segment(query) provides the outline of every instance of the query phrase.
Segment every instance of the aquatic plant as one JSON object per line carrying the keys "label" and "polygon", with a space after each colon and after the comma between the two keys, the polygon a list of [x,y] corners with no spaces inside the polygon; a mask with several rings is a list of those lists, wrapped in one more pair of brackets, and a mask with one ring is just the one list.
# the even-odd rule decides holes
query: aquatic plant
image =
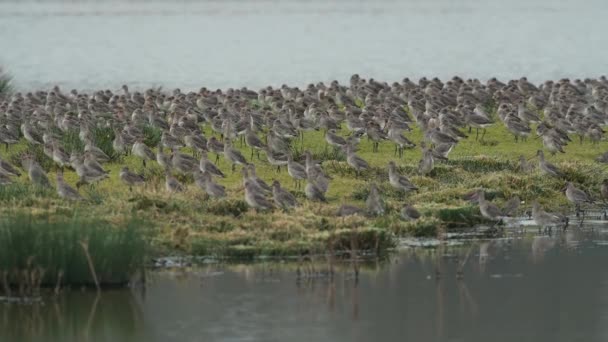
{"label": "aquatic plant", "polygon": [[133,218],[121,223],[113,224],[97,218],[74,215],[70,217],[51,215],[35,216],[30,213],[21,212],[7,215],[0,219],[0,284],[5,292],[11,292],[11,287],[16,287],[19,295],[30,295],[41,286],[60,286],[83,285],[117,286],[127,284],[133,275],[142,268],[147,249],[143,230],[144,222]]}

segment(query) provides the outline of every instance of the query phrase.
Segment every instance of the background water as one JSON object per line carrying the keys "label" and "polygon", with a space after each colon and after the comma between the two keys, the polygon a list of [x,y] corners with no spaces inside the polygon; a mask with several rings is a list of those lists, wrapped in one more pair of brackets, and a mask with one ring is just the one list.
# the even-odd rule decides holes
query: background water
{"label": "background water", "polygon": [[400,80],[404,77],[437,76],[445,78],[457,74],[485,79],[490,77],[515,78],[525,75],[536,81],[552,78],[598,76],[608,71],[608,49],[604,35],[608,30],[608,2],[604,0],[456,0],[357,1],[337,0],[264,1],[181,1],[140,2],[120,1],[0,2],[0,63],[13,74],[20,89],[44,88],[56,83],[66,88],[94,89],[103,88],[117,89],[123,82],[137,88],[159,85],[195,90],[204,85],[210,87],[258,87],[284,84],[298,85],[335,79],[345,81],[353,73],[388,81]]}
{"label": "background water", "polygon": [[[199,269],[167,271],[151,274],[147,291],[125,290],[104,292],[98,298],[92,293],[73,290],[54,298],[46,298],[43,305],[0,304],[0,341],[164,341],[465,341],[469,342],[504,341],[564,342],[581,341],[606,341],[608,337],[608,270],[603,262],[608,256],[608,231],[569,232],[552,237],[529,235],[523,238],[497,240],[437,249],[407,249],[391,256],[389,260],[368,263],[362,266],[359,282],[355,282],[349,264],[338,264],[334,282],[324,278],[297,279],[297,263],[262,263],[246,265],[209,265]],[[455,271],[464,263],[464,279],[457,279]],[[327,268],[323,260],[318,260],[315,271]]]}

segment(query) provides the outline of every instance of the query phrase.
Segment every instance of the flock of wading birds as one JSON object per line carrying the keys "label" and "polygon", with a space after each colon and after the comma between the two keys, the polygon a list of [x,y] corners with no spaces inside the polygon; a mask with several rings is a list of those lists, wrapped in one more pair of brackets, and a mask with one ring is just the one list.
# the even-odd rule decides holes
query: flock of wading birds
{"label": "flock of wading birds", "polygon": [[[293,160],[290,147],[301,139],[306,131],[323,130],[326,143],[344,151],[348,165],[358,174],[370,167],[368,162],[356,154],[359,141],[364,135],[373,142],[373,151],[378,152],[379,143],[386,141],[395,144],[394,155],[403,156],[403,149],[417,146],[403,135],[415,124],[425,133],[418,173],[428,176],[437,161],[446,160],[456,144],[475,128],[475,139],[483,139],[487,126],[503,124],[517,140],[525,140],[532,132],[531,123],[537,124],[536,133],[542,140],[545,149],[552,154],[564,153],[563,146],[571,141],[570,133],[597,144],[602,138],[604,125],[608,124],[608,81],[604,76],[597,79],[547,81],[538,86],[523,78],[504,83],[493,77],[484,84],[477,80],[454,77],[448,81],[422,78],[416,84],[407,78],[391,84],[353,75],[348,86],[336,82],[311,84],[304,89],[284,85],[279,88],[267,87],[256,92],[245,88],[214,91],[204,88],[197,92],[182,93],[178,88],[169,93],[156,89],[131,92],[125,84],[120,91],[101,90],[88,94],[74,90],[64,94],[56,85],[52,90],[13,94],[0,104],[0,142],[9,145],[18,143],[22,137],[31,144],[42,145],[44,153],[58,165],[56,186],[59,197],[72,200],[84,199],[77,190],[63,180],[63,167],[72,167],[79,177],[78,185],[98,183],[109,176],[102,164],[110,159],[95,143],[92,133],[93,127],[111,127],[114,132],[113,148],[116,153],[140,157],[145,168],[147,161],[156,161],[165,171],[167,192],[180,192],[185,188],[172,173],[192,174],[196,185],[213,198],[224,197],[226,188],[213,180],[225,175],[216,164],[221,154],[234,167],[241,165],[247,205],[258,210],[268,210],[277,207],[288,210],[298,205],[296,198],[277,181],[269,185],[256,175],[253,157],[255,152],[264,151],[268,162],[279,170],[284,165],[298,188],[305,181],[305,194],[309,201],[324,202],[331,178],[306,150],[304,162]],[[495,221],[512,214],[520,203],[518,198],[510,199],[502,209],[486,200],[483,190],[477,190],[468,197],[478,201],[482,216]],[[382,196],[373,182],[364,208],[344,204],[336,214],[343,216],[357,214],[381,215],[385,212]],[[31,182],[40,186],[51,186],[47,175],[32,154],[21,160]],[[393,160],[387,166],[391,186],[407,192],[418,189],[406,176],[400,174]],[[541,228],[564,223],[564,217],[544,211],[537,202],[533,204],[533,217]],[[84,144],[84,152],[68,154],[61,143],[61,135],[75,130]],[[564,194],[579,209],[581,204],[593,201],[589,195],[568,182]],[[156,151],[144,143],[144,129],[146,125],[161,129],[162,135]],[[21,173],[12,164],[0,160],[0,184],[6,184]],[[122,166],[119,177],[129,188],[147,182],[143,177]],[[559,168],[545,160],[543,151],[538,150],[539,169],[551,177],[564,177]],[[403,219],[417,219],[421,214],[409,204],[400,211]],[[232,143],[239,139],[252,149],[250,162]],[[496,117],[492,117],[485,109],[490,102],[498,105]],[[603,198],[608,198],[608,182],[604,181],[600,191]],[[216,136],[204,137],[203,126],[209,126]],[[519,163],[523,171],[531,168],[523,155]],[[348,137],[337,133],[343,126],[349,130]],[[186,146],[192,150],[194,157],[179,150]],[[598,161],[608,163],[607,153],[598,157]],[[208,153],[216,154],[215,163],[208,158]]]}

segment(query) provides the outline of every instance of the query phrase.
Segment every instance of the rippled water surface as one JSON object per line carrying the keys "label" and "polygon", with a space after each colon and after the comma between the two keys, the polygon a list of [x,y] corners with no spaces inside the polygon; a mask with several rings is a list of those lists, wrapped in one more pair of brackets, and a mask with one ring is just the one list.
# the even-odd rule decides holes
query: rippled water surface
{"label": "rippled water surface", "polygon": [[[453,244],[435,249],[409,248],[394,254],[387,260],[367,262],[361,265],[359,281],[355,281],[350,262],[335,264],[334,280],[321,276],[328,267],[325,259],[316,259],[313,266],[309,263],[261,263],[245,265],[212,264],[200,268],[168,270],[151,274],[147,290],[119,290],[104,292],[98,298],[92,293],[73,290],[56,298],[45,298],[44,305],[0,304],[0,341],[347,341],[535,341],[606,341],[608,337],[608,269],[604,266],[608,256],[608,231],[572,231],[554,236],[529,235],[510,239]],[[463,269],[462,278],[458,277],[458,269]]]}
{"label": "rippled water surface", "polygon": [[448,77],[457,74],[484,79],[493,76],[512,78],[526,75],[537,82],[548,78],[598,76],[608,71],[608,48],[605,37],[608,27],[608,2],[603,0],[485,0],[323,1],[319,0],[285,1],[188,1],[132,2],[128,1],[0,2],[0,64],[9,69],[22,89],[44,87],[56,83],[67,88],[117,88],[125,82],[136,88],[157,85],[195,89],[203,85],[211,87],[258,87],[285,83],[298,85],[335,79],[346,81],[353,72],[388,81],[399,80],[403,77],[437,76]]}

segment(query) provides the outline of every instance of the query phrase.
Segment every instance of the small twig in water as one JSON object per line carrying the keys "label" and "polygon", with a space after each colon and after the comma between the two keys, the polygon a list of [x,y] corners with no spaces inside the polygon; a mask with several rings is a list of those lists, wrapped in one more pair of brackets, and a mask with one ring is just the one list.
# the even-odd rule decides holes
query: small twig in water
{"label": "small twig in water", "polygon": [[85,254],[86,259],[87,257],[88,266],[96,286],[97,291],[100,292],[100,287],[96,272],[94,266],[92,259],[89,253],[88,247],[89,247],[88,243],[88,239],[79,242]]}
{"label": "small twig in water", "polygon": [[64,272],[63,270],[59,270],[57,277],[57,280],[56,285],[54,289],[54,293],[56,297],[59,293],[61,288],[61,283]]}

